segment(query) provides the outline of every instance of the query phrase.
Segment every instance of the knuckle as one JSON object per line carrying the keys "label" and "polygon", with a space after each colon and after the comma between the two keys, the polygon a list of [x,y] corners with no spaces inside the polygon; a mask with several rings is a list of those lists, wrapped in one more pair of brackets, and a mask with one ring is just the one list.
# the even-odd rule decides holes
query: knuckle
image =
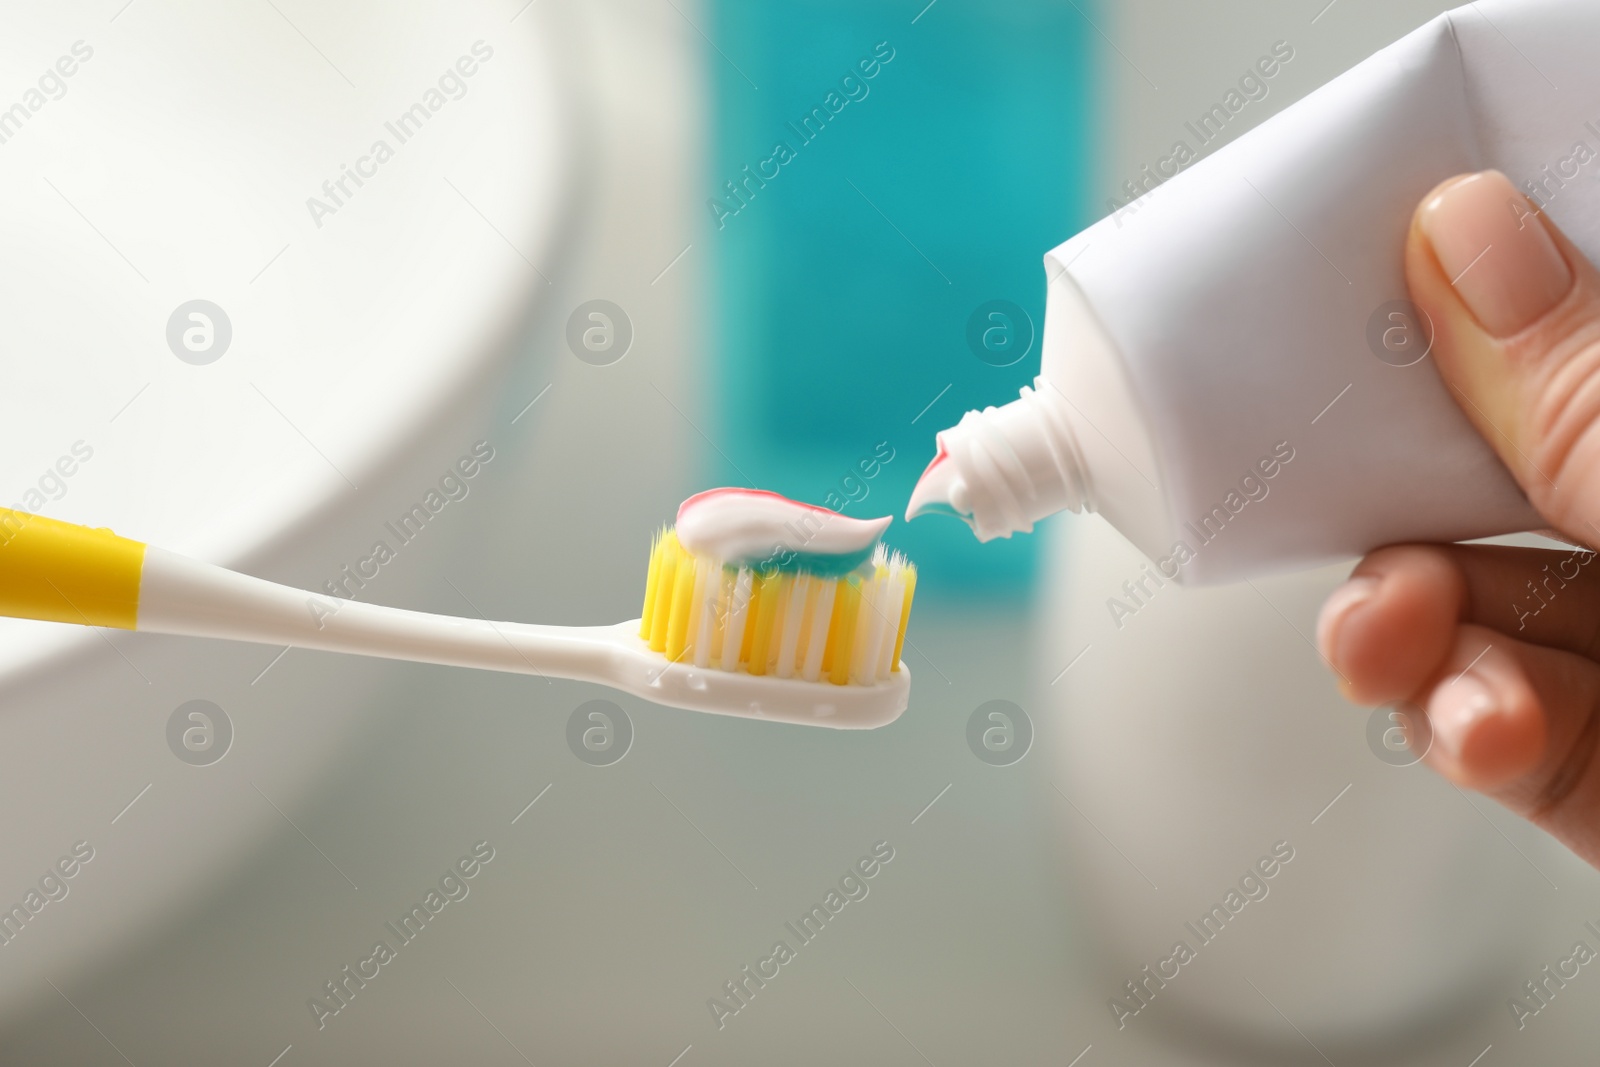
{"label": "knuckle", "polygon": [[1592,770],[1597,749],[1600,745],[1600,708],[1591,707],[1579,731],[1539,788],[1529,816],[1537,821],[1548,817],[1568,801],[1589,776]]}
{"label": "knuckle", "polygon": [[1553,344],[1541,345],[1537,361],[1514,349],[1510,354],[1514,362],[1524,363],[1532,373],[1525,383],[1523,438],[1528,463],[1536,469],[1526,486],[1535,505],[1558,521],[1585,498],[1593,501],[1593,490],[1600,487],[1600,317],[1562,334]]}

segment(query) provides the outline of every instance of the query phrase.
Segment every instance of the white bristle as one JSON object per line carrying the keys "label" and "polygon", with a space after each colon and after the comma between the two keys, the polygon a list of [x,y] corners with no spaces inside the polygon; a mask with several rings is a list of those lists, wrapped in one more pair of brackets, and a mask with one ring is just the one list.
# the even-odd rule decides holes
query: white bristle
{"label": "white bristle", "polygon": [[736,570],[724,566],[721,571],[715,596],[713,633],[710,658],[713,663],[720,666],[723,646],[729,620],[729,609],[737,574]]}
{"label": "white bristle", "polygon": [[737,671],[750,605],[753,572],[747,567],[740,567],[726,611],[727,622],[720,667],[723,671]]}
{"label": "white bristle", "polygon": [[879,632],[880,612],[877,602],[881,594],[881,581],[874,575],[861,581],[861,592],[850,666],[850,680],[858,684],[871,685],[876,681],[876,663],[877,637]]}
{"label": "white bristle", "polygon": [[821,665],[825,652],[837,586],[836,581],[826,580],[821,582],[815,600],[802,673],[802,677],[808,681],[819,681]]}
{"label": "white bristle", "polygon": [[809,575],[800,574],[788,583],[787,602],[783,607],[775,668],[775,674],[781,678],[790,678],[794,675],[796,654],[801,634],[801,624],[808,592],[813,580]]}
{"label": "white bristle", "polygon": [[700,612],[700,596],[703,590],[705,568],[701,561],[695,559],[691,582],[691,592],[689,602],[689,616],[685,628],[685,645],[681,659],[689,662],[693,661],[695,635],[697,631]]}

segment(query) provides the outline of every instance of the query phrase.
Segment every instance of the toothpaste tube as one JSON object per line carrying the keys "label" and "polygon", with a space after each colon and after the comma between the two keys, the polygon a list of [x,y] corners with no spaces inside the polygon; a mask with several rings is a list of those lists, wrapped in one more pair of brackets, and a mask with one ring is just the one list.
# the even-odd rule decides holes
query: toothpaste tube
{"label": "toothpaste tube", "polygon": [[1328,563],[1393,542],[1465,540],[1544,526],[1492,449],[1474,430],[1431,364],[1432,325],[1407,299],[1402,255],[1412,214],[1424,194],[1452,175],[1493,168],[1504,172],[1529,195],[1506,210],[1547,213],[1592,260],[1600,255],[1600,201],[1590,185],[1600,174],[1600,71],[1592,47],[1600,38],[1600,5],[1588,0],[1482,0],[1439,17],[1163,184],[1134,211],[1109,217],[1049,253],[1041,374],[1012,404],[971,413],[938,437],[938,453],[915,491],[906,517],[942,512],[963,518],[982,541],[1031,530],[1036,521],[1062,510],[1103,514],[1171,580],[1200,585]]}

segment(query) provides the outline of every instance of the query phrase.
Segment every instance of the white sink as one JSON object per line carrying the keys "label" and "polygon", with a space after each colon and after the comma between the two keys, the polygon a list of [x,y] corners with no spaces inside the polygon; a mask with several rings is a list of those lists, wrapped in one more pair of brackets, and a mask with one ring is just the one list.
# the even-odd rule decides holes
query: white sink
{"label": "white sink", "polygon": [[[489,416],[529,400],[502,392],[529,321],[542,310],[558,242],[573,216],[568,86],[532,14],[491,2],[397,11],[383,5],[136,3],[97,12],[12,5],[0,43],[0,66],[21,107],[0,130],[0,358],[5,362],[0,498],[283,581],[319,586],[354,562],[478,440],[491,440]],[[90,842],[96,855],[5,949],[0,1014],[13,1013],[155,923],[171,917],[252,849],[368,725],[388,674],[358,660],[325,668],[307,692],[273,660],[279,650],[0,620],[0,804],[15,814],[0,825],[0,895],[9,907],[77,840]],[[212,767],[190,767],[167,752],[166,718],[188,699],[212,699],[231,713],[235,750]],[[168,343],[169,317],[195,299],[223,309],[232,339],[219,355],[220,316],[179,322],[200,330],[180,357]],[[369,595],[400,602],[426,578],[402,546]],[[348,167],[368,174],[334,198],[323,188]],[[431,552],[453,537],[441,512]],[[419,104],[404,130],[391,125]]]}

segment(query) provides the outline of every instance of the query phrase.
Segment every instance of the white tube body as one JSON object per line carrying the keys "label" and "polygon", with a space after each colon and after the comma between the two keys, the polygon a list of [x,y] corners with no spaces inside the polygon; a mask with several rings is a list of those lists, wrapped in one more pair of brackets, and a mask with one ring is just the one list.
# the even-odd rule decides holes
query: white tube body
{"label": "white tube body", "polygon": [[[1000,429],[1001,408],[977,414],[940,436],[961,494],[960,510],[981,537],[1006,536],[1061,508],[1099,511],[1176,581],[1200,585],[1327,563],[1394,542],[1465,540],[1544,526],[1490,446],[1472,428],[1428,357],[1432,328],[1407,303],[1402,254],[1413,211],[1430,188],[1455,174],[1491,168],[1506,172],[1594,260],[1600,252],[1600,69],[1591,52],[1600,35],[1600,5],[1588,0],[1482,0],[1439,17],[1047,255],[1049,290],[1040,379],[1025,406],[1054,408],[1052,425],[1030,415],[1030,430]],[[1058,455],[1073,456],[1077,469],[1058,475]]]}

